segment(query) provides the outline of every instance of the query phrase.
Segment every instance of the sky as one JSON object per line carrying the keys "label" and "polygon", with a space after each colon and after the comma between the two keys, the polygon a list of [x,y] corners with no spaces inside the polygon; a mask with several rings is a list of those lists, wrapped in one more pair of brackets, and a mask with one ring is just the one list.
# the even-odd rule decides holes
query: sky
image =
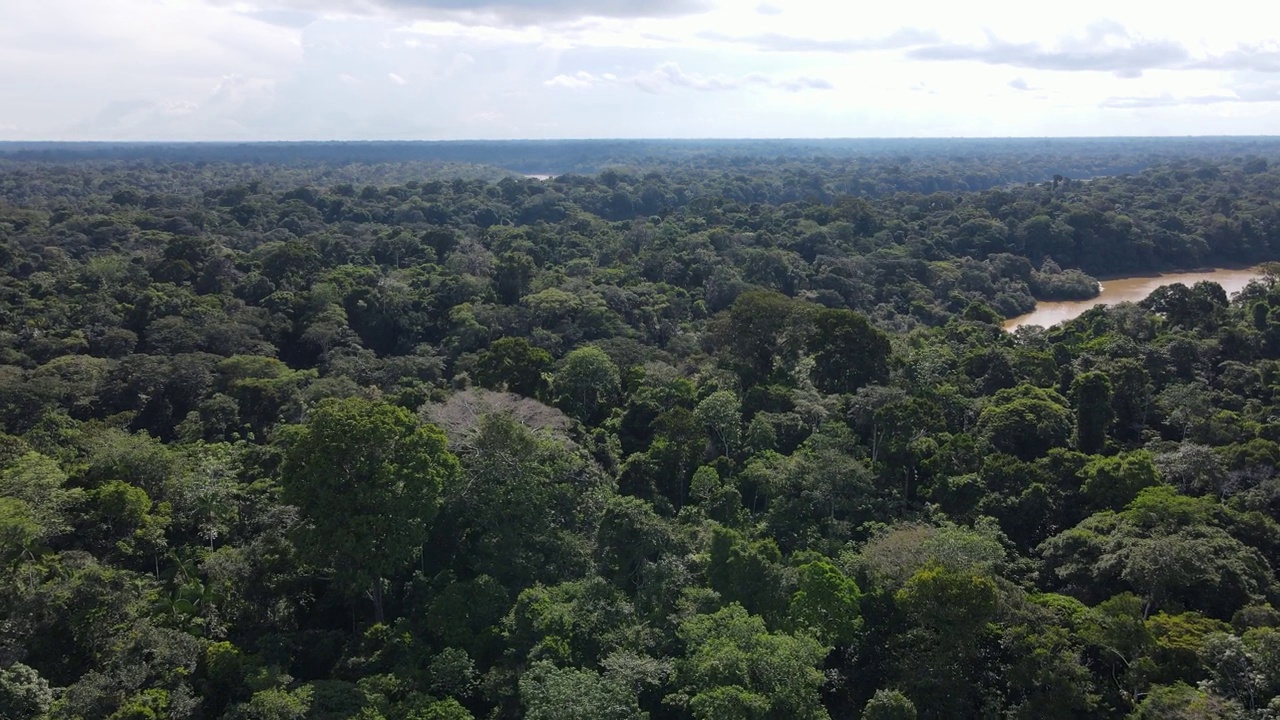
{"label": "sky", "polygon": [[419,140],[557,138],[954,137],[1162,135],[1258,135],[1280,133],[1280,7],[1254,0],[1222,0],[1194,5],[1147,0],[955,1],[933,0],[540,0],[0,0],[0,140]]}

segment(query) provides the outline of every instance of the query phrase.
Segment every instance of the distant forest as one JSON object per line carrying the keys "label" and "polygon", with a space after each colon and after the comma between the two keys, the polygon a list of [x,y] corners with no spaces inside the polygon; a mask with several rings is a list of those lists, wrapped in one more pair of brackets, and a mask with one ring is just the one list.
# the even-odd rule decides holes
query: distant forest
{"label": "distant forest", "polygon": [[[541,720],[1271,718],[1280,716],[1280,249],[1280,139],[1113,139],[171,144],[0,143],[0,720]],[[1099,276],[1260,263],[1259,277],[1233,298],[1212,282],[1162,287],[1141,302],[1095,308],[1060,326],[1004,332],[1002,322],[1046,300],[1094,298]]]}
{"label": "distant forest", "polygon": [[[802,160],[816,169],[851,175],[903,175],[891,185],[891,191],[979,191],[1009,183],[1044,181],[1055,175],[1080,178],[1137,173],[1157,163],[1192,158],[1219,160],[1247,156],[1275,158],[1280,154],[1280,139],[1269,137],[1190,138],[865,139],[757,140],[567,140],[519,141],[200,143],[109,143],[0,142],[0,159],[70,162],[109,160],[131,162],[263,164],[295,167],[360,164],[443,163],[480,166],[524,174],[597,173],[611,167],[642,171],[681,168],[708,171],[756,171],[763,165]],[[882,193],[886,187],[862,186],[856,191]]]}

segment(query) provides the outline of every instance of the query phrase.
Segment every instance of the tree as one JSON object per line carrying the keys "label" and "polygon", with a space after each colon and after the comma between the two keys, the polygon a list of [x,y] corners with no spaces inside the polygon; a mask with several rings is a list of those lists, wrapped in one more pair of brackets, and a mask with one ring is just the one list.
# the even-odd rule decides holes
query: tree
{"label": "tree", "polygon": [[915,573],[894,596],[895,603],[909,621],[909,629],[900,639],[897,676],[905,691],[926,718],[967,717],[978,715],[984,687],[978,679],[983,670],[981,652],[988,627],[997,610],[998,593],[996,584],[991,578],[969,571],[948,568],[934,561]]}
{"label": "tree", "polygon": [[856,583],[827,560],[823,559],[801,565],[798,569],[798,587],[791,600],[789,613],[791,625],[797,630],[807,630],[823,643],[838,645],[851,645],[855,640],[862,623],[860,615],[859,600],[861,593]]}
{"label": "tree", "polygon": [[15,564],[22,560],[33,558],[41,549],[40,540],[46,533],[45,529],[32,515],[31,509],[20,500],[8,497],[0,497],[0,559]]}
{"label": "tree", "polygon": [[295,409],[300,388],[318,375],[316,370],[294,370],[278,359],[254,356],[235,356],[219,363],[218,368],[226,394],[236,400],[242,412],[242,418],[257,434],[284,417],[296,418]]}
{"label": "tree", "polygon": [[1086,641],[1098,654],[1111,679],[1114,691],[1118,693],[1121,701],[1135,706],[1149,685],[1154,666],[1151,656],[1154,649],[1154,639],[1144,617],[1144,600],[1130,593],[1120,593],[1089,609],[1083,619],[1081,634]]}
{"label": "tree", "polygon": [[711,519],[731,527],[740,526],[745,518],[745,509],[742,504],[741,493],[732,480],[723,479],[714,467],[701,466],[694,474],[690,482],[689,496],[697,503],[700,510]]}
{"label": "tree", "polygon": [[549,662],[536,662],[519,680],[520,697],[526,711],[524,717],[528,720],[642,720],[648,716],[639,709],[634,692],[618,679],[600,674],[591,670],[576,668],[560,668]]}
{"label": "tree", "polygon": [[1280,697],[1280,632],[1273,628],[1250,628],[1241,637],[1224,632],[1212,633],[1205,638],[1199,653],[1209,670],[1209,687],[1219,694],[1234,699],[1252,713],[1271,702],[1274,710],[1275,698]]}
{"label": "tree", "polygon": [[771,535],[787,553],[801,547],[821,549],[824,544],[839,545],[851,538],[854,529],[871,518],[875,493],[871,472],[854,455],[855,450],[848,434],[827,426],[789,457],[768,453],[752,460],[742,474],[742,479],[756,503],[767,502],[764,518]]}
{"label": "tree", "polygon": [[719,390],[709,395],[699,403],[694,412],[696,418],[708,429],[722,453],[730,456],[737,450],[741,437],[741,403],[733,392],[726,390]]}
{"label": "tree", "polygon": [[561,439],[525,427],[509,414],[497,413],[481,417],[476,431],[461,449],[462,475],[455,492],[449,493],[427,552],[426,564],[454,568],[464,577],[493,576],[514,595],[537,581],[552,585],[566,578],[583,576],[591,562],[591,544],[606,502],[612,491],[607,478],[581,449]]}
{"label": "tree", "polygon": [[810,306],[777,293],[764,291],[752,291],[740,295],[727,310],[714,320],[712,331],[730,366],[740,375],[744,389],[769,379],[776,366],[786,367],[796,359],[807,331]]}
{"label": "tree", "polygon": [[256,692],[249,701],[236,706],[229,711],[226,716],[230,720],[301,720],[308,716],[312,702],[312,687],[304,686],[292,691],[286,691],[282,689],[272,688]]}
{"label": "tree", "polygon": [[1183,439],[1193,434],[1194,430],[1205,423],[1212,414],[1213,398],[1210,390],[1204,383],[1198,381],[1188,383],[1172,384],[1166,387],[1156,398],[1156,405],[1166,413],[1168,423],[1179,430]]}
{"label": "tree", "polygon": [[602,578],[596,577],[588,580],[561,583],[550,587],[537,585],[522,592],[504,622],[509,656],[518,661],[546,659],[565,665],[590,668],[629,640],[636,622],[634,610],[620,590]]}
{"label": "tree", "polygon": [[1237,718],[1249,717],[1241,707],[1221,697],[1190,686],[1182,682],[1173,685],[1153,687],[1133,713],[1128,716],[1131,720],[1233,720]]}
{"label": "tree", "polygon": [[1059,595],[1038,594],[1030,596],[1013,596],[1005,609],[1009,616],[1002,617],[1000,642],[1004,657],[999,673],[1003,676],[1002,699],[1005,704],[1005,717],[1020,720],[1071,720],[1098,715],[1100,695],[1096,691],[1096,677],[1090,670],[1081,639],[1075,630],[1088,609],[1081,602]]}
{"label": "tree", "polygon": [[1214,618],[1229,619],[1237,610],[1275,591],[1276,584],[1271,567],[1262,553],[1233,536],[1229,530],[1239,532],[1241,520],[1217,507],[1213,499],[1184,497],[1168,486],[1159,485],[1142,489],[1122,512],[1102,511],[1086,519],[1078,525],[1044,542],[1038,550],[1044,561],[1044,576],[1057,578],[1058,585],[1087,601],[1098,602],[1125,590],[1144,595],[1148,610],[1175,607],[1200,611]]}
{"label": "tree", "polygon": [[1066,401],[1057,393],[1024,384],[1014,388],[999,391],[992,397],[988,406],[982,410],[978,422],[979,432],[998,450],[1026,460],[1032,460],[1043,455],[1053,448],[1065,445],[1070,436],[1072,423]]}
{"label": "tree", "polygon": [[1080,472],[1082,482],[1081,491],[1094,509],[1120,509],[1132,502],[1143,489],[1160,484],[1160,477],[1150,452],[1142,450],[1115,456],[1093,458]]}
{"label": "tree", "polygon": [[1132,358],[1121,358],[1110,363],[1105,369],[1112,381],[1113,393],[1112,406],[1115,412],[1114,430],[1118,440],[1131,441],[1139,438],[1146,426],[1147,417],[1151,408],[1153,387],[1150,374],[1139,360]]}
{"label": "tree", "polygon": [[309,561],[331,570],[343,589],[370,588],[376,623],[384,620],[382,589],[383,578],[403,569],[426,541],[429,521],[434,517],[442,488],[457,472],[458,462],[446,448],[446,438],[437,427],[421,424],[404,408],[354,397],[322,404],[301,427],[290,448],[282,473],[286,500],[299,507],[301,518],[297,533],[300,549]]}
{"label": "tree", "polygon": [[482,386],[496,390],[506,390],[528,397],[538,398],[542,396],[546,383],[543,375],[550,367],[552,359],[549,353],[532,345],[523,338],[502,338],[493,342],[488,350],[481,354],[474,371],[476,381]]}
{"label": "tree", "polygon": [[643,587],[648,573],[661,556],[681,548],[677,536],[668,522],[658,515],[650,504],[638,498],[619,495],[608,500],[601,518],[596,538],[595,556],[598,560],[600,574],[628,593],[634,595]]}
{"label": "tree", "polygon": [[938,527],[916,523],[902,522],[880,529],[865,543],[856,559],[857,566],[883,588],[896,591],[925,566],[935,563],[955,571],[971,571],[986,575],[996,576],[1004,569],[1007,552],[999,527],[989,518],[980,518],[973,528],[946,523]]}
{"label": "tree", "polygon": [[908,697],[896,690],[882,690],[877,691],[864,708],[861,716],[862,720],[916,720],[917,716],[916,707]]}
{"label": "tree", "polygon": [[1095,371],[1078,375],[1072,385],[1072,393],[1076,408],[1076,438],[1077,448],[1082,452],[1092,454],[1100,452],[1105,445],[1108,427],[1115,415],[1111,405],[1112,391],[1111,380],[1103,373]]}
{"label": "tree", "polygon": [[783,616],[786,609],[787,598],[782,594],[782,574],[781,557],[776,544],[770,539],[752,542],[735,530],[714,526],[711,536],[708,566],[706,572],[709,585],[727,601],[744,605],[748,611],[772,621]]}
{"label": "tree", "polygon": [[93,533],[99,536],[104,550],[128,557],[143,555],[157,556],[165,545],[164,529],[170,522],[171,508],[167,502],[154,503],[145,490],[121,481],[110,481],[94,489],[88,496],[97,524]]}
{"label": "tree", "polygon": [[587,424],[595,420],[600,410],[609,406],[621,390],[620,372],[611,359],[599,347],[589,346],[572,351],[564,359],[554,377],[553,388],[557,398],[557,404],[569,414]]}
{"label": "tree", "polygon": [[667,701],[688,708],[696,720],[719,720],[723,718],[821,720],[829,717],[817,694],[824,676],[816,667],[827,654],[827,648],[806,635],[795,636],[767,631],[763,618],[749,614],[741,605],[734,603],[714,613],[694,616],[682,623],[677,632],[687,649],[683,658],[677,662],[676,682],[681,691],[668,697]]}
{"label": "tree", "polygon": [[47,681],[32,668],[20,663],[15,663],[0,671],[0,720],[37,720],[44,717],[52,705],[54,696]]}
{"label": "tree", "polygon": [[1211,447],[1187,442],[1183,442],[1173,449],[1154,456],[1153,460],[1160,475],[1164,480],[1178,489],[1181,493],[1189,495],[1216,495],[1222,492],[1226,485],[1227,473],[1220,455]]}
{"label": "tree", "polygon": [[21,456],[0,471],[0,497],[6,497],[22,503],[29,511],[32,519],[40,529],[40,541],[69,530],[70,526],[67,510],[82,497],[83,492],[77,489],[68,489],[64,487],[67,477],[56,461],[39,453],[31,452]]}
{"label": "tree", "polygon": [[431,702],[424,707],[411,711],[404,720],[474,720],[474,716],[462,705],[455,699],[450,698],[445,700]]}
{"label": "tree", "polygon": [[821,391],[829,393],[852,393],[868,383],[881,379],[887,371],[887,361],[891,352],[890,342],[887,334],[871,325],[865,316],[848,310],[823,308],[814,314],[813,323],[814,329],[809,341],[809,349],[814,355],[813,382]]}

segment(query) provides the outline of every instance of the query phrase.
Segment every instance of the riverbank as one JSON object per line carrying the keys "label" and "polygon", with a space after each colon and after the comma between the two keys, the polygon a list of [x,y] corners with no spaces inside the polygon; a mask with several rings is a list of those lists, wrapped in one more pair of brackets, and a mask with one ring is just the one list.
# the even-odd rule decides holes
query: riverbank
{"label": "riverbank", "polygon": [[1005,321],[1004,328],[1010,332],[1024,325],[1037,325],[1048,327],[1074,318],[1096,305],[1112,305],[1124,302],[1138,302],[1160,286],[1181,283],[1189,286],[1201,281],[1217,282],[1230,295],[1240,291],[1251,281],[1261,276],[1260,266],[1206,268],[1201,270],[1099,278],[1100,292],[1098,296],[1085,300],[1038,302],[1035,311]]}
{"label": "riverbank", "polygon": [[1255,271],[1260,275],[1260,268],[1262,264],[1238,263],[1225,263],[1217,266],[1205,266],[1194,268],[1177,268],[1161,271],[1118,273],[1102,275],[1091,275],[1101,282],[1116,280],[1123,280],[1149,278],[1158,278],[1176,275],[1210,274],[1220,272]]}

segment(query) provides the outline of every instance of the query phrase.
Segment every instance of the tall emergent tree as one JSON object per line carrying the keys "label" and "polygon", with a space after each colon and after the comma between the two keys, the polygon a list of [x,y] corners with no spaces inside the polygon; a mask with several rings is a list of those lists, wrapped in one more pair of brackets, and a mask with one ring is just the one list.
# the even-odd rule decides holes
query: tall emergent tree
{"label": "tall emergent tree", "polygon": [[825,393],[854,393],[861,387],[884,376],[891,351],[889,335],[871,324],[864,315],[843,309],[822,308],[813,314],[814,333],[808,340],[809,350],[814,353],[815,363],[812,373],[815,385]]}
{"label": "tall emergent tree", "polygon": [[350,592],[370,589],[377,623],[384,620],[382,589],[383,578],[405,567],[426,541],[428,526],[437,510],[443,485],[458,471],[457,459],[447,450],[445,434],[435,426],[421,424],[408,410],[385,403],[355,397],[324,403],[310,416],[290,449],[282,473],[286,501],[300,508],[301,520],[296,534],[302,556],[319,566],[333,568],[335,581]]}
{"label": "tall emergent tree", "polygon": [[1110,378],[1102,372],[1093,371],[1078,375],[1072,385],[1072,392],[1076,408],[1076,440],[1078,449],[1082,452],[1093,454],[1101,452],[1106,442],[1108,428],[1114,417],[1114,411],[1112,407],[1112,384]]}

